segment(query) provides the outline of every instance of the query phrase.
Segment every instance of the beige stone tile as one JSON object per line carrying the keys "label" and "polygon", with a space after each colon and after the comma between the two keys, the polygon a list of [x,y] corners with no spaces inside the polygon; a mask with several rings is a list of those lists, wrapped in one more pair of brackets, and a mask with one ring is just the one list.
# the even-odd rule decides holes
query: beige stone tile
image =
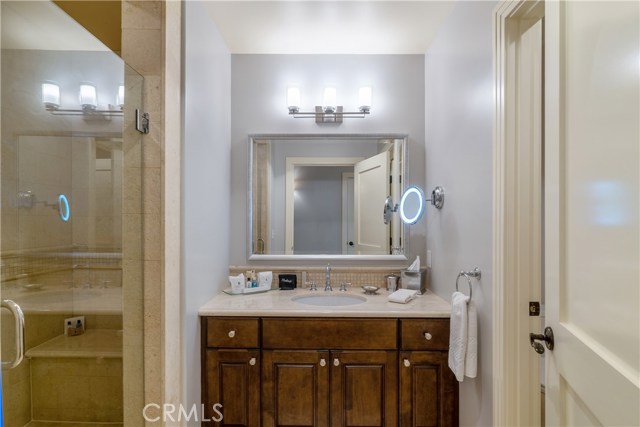
{"label": "beige stone tile", "polygon": [[141,346],[143,341],[140,341],[131,346],[125,346],[123,349],[124,354],[123,373],[123,390],[124,398],[123,407],[125,425],[130,426],[141,426],[144,422],[142,415],[142,410],[144,406],[144,367],[143,352]]}
{"label": "beige stone tile", "polygon": [[142,260],[142,232],[143,228],[142,223],[142,215],[138,214],[123,214],[123,260]]}
{"label": "beige stone tile", "polygon": [[163,231],[161,227],[161,221],[160,214],[144,214],[144,245],[143,252],[144,260],[160,260],[162,255],[162,239]]}
{"label": "beige stone tile", "polygon": [[123,299],[125,300],[129,299],[138,300],[144,299],[143,290],[144,285],[143,280],[143,261],[137,260],[123,260],[123,281],[122,285],[123,291]]}
{"label": "beige stone tile", "polygon": [[156,297],[160,294],[162,287],[161,278],[162,280],[162,265],[161,261],[157,260],[151,260],[147,261],[144,261],[143,265],[144,271],[144,299]]}
{"label": "beige stone tile", "polygon": [[122,32],[123,48],[123,58],[131,67],[144,76],[147,75],[154,75],[158,76],[162,75],[163,62],[162,59],[162,31],[158,29],[129,29],[123,28]]}
{"label": "beige stone tile", "polygon": [[123,328],[123,324],[122,315],[96,315],[95,318],[95,322],[93,327],[96,329],[112,329],[119,330]]}
{"label": "beige stone tile", "polygon": [[[123,134],[123,145],[124,167],[140,167],[142,163],[142,139],[143,135],[135,129],[134,121],[133,120],[126,122]],[[133,111],[129,114],[132,115]],[[124,114],[127,114],[126,110]]]}
{"label": "beige stone tile", "polygon": [[137,214],[142,213],[142,176],[143,170],[139,167],[124,167],[123,194],[123,214]]}
{"label": "beige stone tile", "polygon": [[[162,111],[162,93],[163,95],[162,79],[160,75],[148,75],[144,77],[143,87],[144,99],[144,105],[147,110],[156,113]],[[156,119],[161,116],[157,115]]]}
{"label": "beige stone tile", "polygon": [[163,158],[164,154],[163,143],[164,136],[162,128],[162,123],[159,122],[160,113],[150,113],[151,115],[150,133],[144,136],[144,145],[142,151],[142,162],[145,167],[161,167],[163,163]]}
{"label": "beige stone tile", "polygon": [[148,214],[161,214],[161,170],[158,166],[157,168],[145,167],[143,170],[143,213]]}
{"label": "beige stone tile", "polygon": [[122,29],[160,29],[162,24],[162,5],[160,1],[124,1],[122,4]]}
{"label": "beige stone tile", "polygon": [[151,299],[145,299],[144,318],[145,344],[146,347],[149,339],[160,339],[162,332],[162,314],[160,308],[160,302],[159,298]]}

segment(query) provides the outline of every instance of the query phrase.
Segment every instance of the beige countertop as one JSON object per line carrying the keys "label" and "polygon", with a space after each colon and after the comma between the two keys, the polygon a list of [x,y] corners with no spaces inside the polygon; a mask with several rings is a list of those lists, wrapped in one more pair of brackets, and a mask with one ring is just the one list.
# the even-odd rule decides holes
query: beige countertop
{"label": "beige countertop", "polygon": [[[250,316],[273,317],[377,317],[404,318],[449,318],[451,308],[449,303],[431,292],[418,296],[407,304],[392,303],[387,300],[388,292],[382,288],[376,295],[365,295],[363,291],[358,288],[353,288],[346,292],[340,292],[335,289],[331,292],[324,292],[321,288],[317,291],[313,292],[306,289],[299,289],[282,291],[276,290],[253,294],[229,295],[221,292],[199,309],[199,316]],[[318,306],[299,303],[291,300],[300,296],[315,295],[321,296],[328,295],[356,295],[366,298],[365,302],[353,305],[337,306]]]}

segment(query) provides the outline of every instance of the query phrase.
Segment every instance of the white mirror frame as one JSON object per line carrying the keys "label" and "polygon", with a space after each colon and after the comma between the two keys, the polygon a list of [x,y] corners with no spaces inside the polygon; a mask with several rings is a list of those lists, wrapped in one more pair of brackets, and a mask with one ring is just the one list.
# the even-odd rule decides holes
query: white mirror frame
{"label": "white mirror frame", "polygon": [[[252,208],[253,192],[252,188],[253,172],[253,141],[263,139],[273,140],[300,139],[318,140],[325,139],[400,139],[404,140],[403,149],[403,176],[408,178],[408,134],[392,134],[387,134],[250,134],[248,140],[249,145],[248,152],[248,180],[247,203],[248,210],[247,233],[247,260],[252,261],[281,261],[314,260],[375,261],[408,261],[406,254],[394,255],[352,255],[330,254],[297,255],[273,254],[254,254],[252,250],[252,243],[253,227],[251,219],[253,215]],[[401,223],[402,230],[401,235],[405,253],[409,240],[407,231]]]}

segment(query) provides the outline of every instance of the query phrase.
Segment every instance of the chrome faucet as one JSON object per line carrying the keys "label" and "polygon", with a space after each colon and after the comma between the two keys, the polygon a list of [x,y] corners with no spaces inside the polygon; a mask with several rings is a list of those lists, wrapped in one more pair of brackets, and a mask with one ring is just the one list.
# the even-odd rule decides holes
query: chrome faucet
{"label": "chrome faucet", "polygon": [[330,264],[327,264],[325,271],[325,291],[332,291],[331,282],[331,269]]}

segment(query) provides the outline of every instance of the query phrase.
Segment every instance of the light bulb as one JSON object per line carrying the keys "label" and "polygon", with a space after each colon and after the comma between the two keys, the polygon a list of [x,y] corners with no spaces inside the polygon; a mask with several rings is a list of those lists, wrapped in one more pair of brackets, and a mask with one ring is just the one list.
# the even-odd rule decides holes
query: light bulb
{"label": "light bulb", "polygon": [[97,95],[96,86],[89,84],[80,84],[79,100],[83,110],[95,110],[97,107]]}
{"label": "light bulb", "polygon": [[323,105],[325,113],[334,113],[336,109],[337,101],[337,95],[335,87],[326,87],[324,90]]}
{"label": "light bulb", "polygon": [[369,112],[371,108],[372,102],[372,89],[370,86],[366,86],[359,89],[359,103],[360,107],[359,108],[361,112]]}
{"label": "light bulb", "polygon": [[287,90],[287,106],[289,110],[289,113],[298,113],[300,106],[300,93],[299,88],[295,87],[289,87]]}
{"label": "light bulb", "polygon": [[42,101],[44,105],[47,110],[57,110],[60,106],[60,89],[58,85],[53,83],[42,83]]}

